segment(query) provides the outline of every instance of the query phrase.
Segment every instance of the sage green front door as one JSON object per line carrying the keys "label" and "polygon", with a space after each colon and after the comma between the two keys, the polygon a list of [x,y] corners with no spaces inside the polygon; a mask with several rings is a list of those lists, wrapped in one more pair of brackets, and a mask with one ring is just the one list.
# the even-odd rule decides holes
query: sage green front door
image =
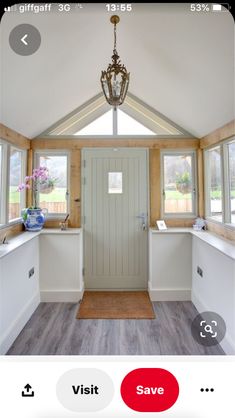
{"label": "sage green front door", "polygon": [[148,195],[148,153],[146,149],[133,148],[105,149],[83,149],[83,210],[85,289],[125,290],[130,289],[134,290],[147,288],[147,223]]}

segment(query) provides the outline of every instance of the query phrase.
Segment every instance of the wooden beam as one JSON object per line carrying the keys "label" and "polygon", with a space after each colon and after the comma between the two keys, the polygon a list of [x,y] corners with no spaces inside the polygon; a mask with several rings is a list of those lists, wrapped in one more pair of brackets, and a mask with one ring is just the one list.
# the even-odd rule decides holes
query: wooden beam
{"label": "wooden beam", "polygon": [[235,242],[235,230],[219,224],[215,222],[207,220],[207,229],[211,232],[223,237],[224,238]]}
{"label": "wooden beam", "polygon": [[217,144],[224,140],[229,138],[235,135],[235,120],[234,120],[219,128],[202,138],[201,137],[200,144],[200,148],[203,149],[212,145]]}
{"label": "wooden beam", "polygon": [[29,139],[8,127],[0,123],[0,135],[2,139],[4,139],[13,145],[26,150],[30,149],[30,139]]}
{"label": "wooden beam", "polygon": [[160,153],[160,149],[150,149],[149,154],[149,164],[150,198],[150,226],[156,226],[156,220],[160,219],[161,215],[161,174]]}
{"label": "wooden beam", "polygon": [[64,139],[58,139],[39,138],[31,140],[31,148],[35,150],[38,149],[73,149],[78,150],[83,148],[94,147],[141,147],[159,149],[198,149],[200,144],[200,140],[195,138],[164,139],[159,138],[155,139],[89,139],[70,139],[72,138]]}
{"label": "wooden beam", "polygon": [[71,227],[80,227],[81,223],[81,150],[72,150],[71,154],[70,165],[70,219],[69,217]]}
{"label": "wooden beam", "polygon": [[[31,148],[29,151],[28,149],[27,167],[27,176],[28,176],[32,175],[33,165],[33,151]],[[26,196],[26,203],[27,207],[28,207],[32,206],[33,202],[33,196],[32,189],[27,189]]]}
{"label": "wooden beam", "polygon": [[5,227],[0,230],[0,240],[1,242],[6,234],[7,238],[8,239],[9,239],[16,235],[20,234],[23,230],[24,228],[22,223],[17,223],[19,224],[11,225],[9,227],[9,225]]}
{"label": "wooden beam", "polygon": [[44,226],[46,228],[60,228],[60,224],[62,220],[61,218],[53,219],[49,219],[51,218],[47,219],[46,220]]}
{"label": "wooden beam", "polygon": [[193,223],[194,225],[195,218],[168,218],[164,220],[168,228],[173,227],[177,228],[178,227],[192,227]]}

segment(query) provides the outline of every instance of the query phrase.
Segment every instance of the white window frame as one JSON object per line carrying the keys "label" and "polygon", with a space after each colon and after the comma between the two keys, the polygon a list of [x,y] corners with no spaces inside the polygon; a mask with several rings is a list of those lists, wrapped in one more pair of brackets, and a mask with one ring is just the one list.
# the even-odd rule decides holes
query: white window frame
{"label": "white window frame", "polygon": [[[224,189],[223,184],[224,186],[223,171],[223,160],[222,155],[223,149],[221,149],[221,147],[216,144],[216,145],[212,146],[208,149],[204,151],[204,180],[205,200],[205,211],[206,219],[209,219],[216,223],[221,224],[223,221],[224,205],[224,201],[223,197],[224,193]],[[222,219],[221,221],[212,216],[210,208],[211,208],[211,204],[209,186],[209,152],[214,150],[216,149],[218,148],[220,149],[221,157],[221,179],[222,199]]]}
{"label": "white window frame", "polygon": [[[10,179],[10,149],[13,148],[18,151],[22,153],[22,179],[24,179],[26,175],[27,155],[27,151],[10,143],[6,141],[1,138],[0,141],[1,145],[3,145],[2,166],[2,198],[0,203],[1,209],[0,229],[4,228],[11,225],[21,223],[21,216],[15,219],[9,220],[9,201]],[[26,195],[25,191],[22,191],[20,197],[20,208],[23,209],[26,203]]]}
{"label": "white window frame", "polygon": [[[10,150],[13,149],[21,153],[22,157],[22,162],[21,173],[22,181],[23,183],[26,175],[26,158],[27,154],[26,150],[24,150],[14,145],[10,145],[8,151],[9,155],[7,159],[8,161],[8,178],[7,185],[8,183],[7,192],[7,210],[6,208],[7,218],[8,224],[11,225],[21,220],[21,216],[18,217],[11,220],[9,220],[9,203],[10,183]],[[24,190],[18,193],[20,193],[20,213],[23,208],[25,208],[26,202],[26,191]]]}
{"label": "white window frame", "polygon": [[6,224],[6,212],[7,182],[7,171],[8,173],[7,166],[7,149],[8,151],[7,143],[0,139],[0,144],[2,147],[2,152],[1,171],[2,169],[1,176],[1,186],[2,194],[0,204],[0,228],[4,227]]}
{"label": "white window frame", "polygon": [[48,149],[50,150],[35,150],[34,155],[34,168],[40,167],[39,166],[39,160],[40,156],[66,156],[67,160],[67,187],[66,192],[67,208],[67,212],[63,213],[49,213],[47,214],[47,218],[52,219],[62,219],[64,218],[66,214],[70,213],[70,152],[67,150],[54,150]]}
{"label": "white window frame", "polygon": [[[198,212],[197,207],[198,209],[197,174],[197,156],[196,151],[191,149],[187,150],[186,148],[181,150],[165,150],[161,151],[161,217],[166,219],[187,218],[191,219],[196,217]],[[192,158],[192,212],[180,212],[168,213],[164,211],[164,206],[165,194],[164,187],[165,189],[164,172],[164,156],[179,156],[181,155],[190,155]]]}
{"label": "white window frame", "polygon": [[[226,153],[225,153],[227,160],[226,159],[228,168],[227,173],[227,178],[225,178],[225,185],[228,185],[227,189],[225,186],[225,193],[226,195],[226,191],[228,193],[227,198],[227,211],[228,215],[226,225],[233,229],[235,228],[235,223],[232,223],[232,214],[231,207],[230,182],[230,178],[229,174],[230,174],[229,155],[229,149],[228,145],[232,143],[235,143],[235,137],[226,142]],[[225,207],[225,214],[226,212],[226,205]]]}
{"label": "white window frame", "polygon": [[[228,145],[235,141],[235,137],[226,140],[219,144],[215,144],[211,146],[204,149],[204,179],[205,201],[205,209],[206,219],[217,224],[226,226],[231,229],[235,229],[235,224],[231,224],[231,206],[230,195],[229,172],[229,156]],[[220,221],[211,216],[210,205],[210,198],[208,177],[208,169],[209,165],[208,162],[209,156],[209,152],[216,148],[220,148],[221,160],[221,174],[222,196],[222,220]]]}

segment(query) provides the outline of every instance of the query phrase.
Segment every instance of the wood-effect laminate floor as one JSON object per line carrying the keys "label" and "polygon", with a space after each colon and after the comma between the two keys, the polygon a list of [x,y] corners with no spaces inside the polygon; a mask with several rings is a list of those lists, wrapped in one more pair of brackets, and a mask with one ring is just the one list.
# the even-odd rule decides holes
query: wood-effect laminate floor
{"label": "wood-effect laminate floor", "polygon": [[15,341],[9,350],[7,355],[221,355],[225,354],[220,346],[208,347],[200,346],[193,338],[190,330],[191,322],[198,313],[192,302],[154,302],[153,304],[157,319],[147,320],[86,320],[75,319],[79,304],[69,303],[41,303]]}

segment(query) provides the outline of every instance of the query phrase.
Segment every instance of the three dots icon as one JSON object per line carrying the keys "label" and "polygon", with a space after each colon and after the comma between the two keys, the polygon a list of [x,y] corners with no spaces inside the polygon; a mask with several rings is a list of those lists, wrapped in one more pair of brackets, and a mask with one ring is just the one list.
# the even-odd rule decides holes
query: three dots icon
{"label": "three dots icon", "polygon": [[214,388],[204,388],[206,389],[202,388],[199,390],[202,392],[214,392]]}

